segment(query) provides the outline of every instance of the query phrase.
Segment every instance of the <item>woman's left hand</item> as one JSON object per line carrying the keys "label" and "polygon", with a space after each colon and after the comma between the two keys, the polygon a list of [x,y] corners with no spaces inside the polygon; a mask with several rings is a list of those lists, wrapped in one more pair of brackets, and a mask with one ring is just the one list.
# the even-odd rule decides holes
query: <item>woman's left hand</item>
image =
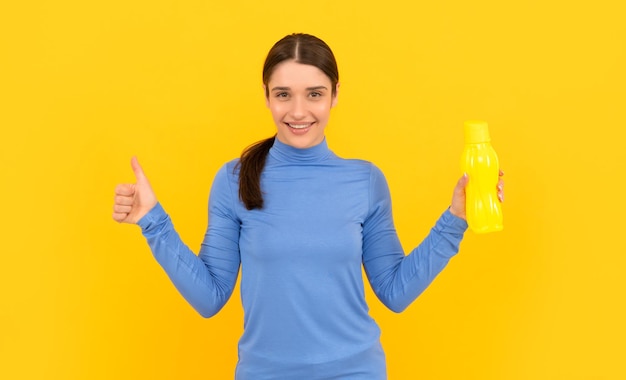
{"label": "woman's left hand", "polygon": [[[452,202],[450,208],[450,212],[454,215],[465,220],[466,220],[466,215],[465,210],[466,200],[465,189],[469,180],[467,174],[464,174],[459,180],[456,185],[453,193]],[[499,170],[499,179],[497,185],[497,195],[500,202],[504,202],[504,182],[502,178],[504,174],[503,170]]]}

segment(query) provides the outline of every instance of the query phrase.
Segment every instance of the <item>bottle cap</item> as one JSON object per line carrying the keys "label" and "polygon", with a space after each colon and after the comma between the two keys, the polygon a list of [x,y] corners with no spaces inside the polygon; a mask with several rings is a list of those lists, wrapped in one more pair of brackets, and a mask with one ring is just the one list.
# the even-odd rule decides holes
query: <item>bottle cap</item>
{"label": "bottle cap", "polygon": [[477,143],[490,142],[490,137],[487,123],[483,121],[466,121],[464,125],[465,127],[465,142],[468,144]]}

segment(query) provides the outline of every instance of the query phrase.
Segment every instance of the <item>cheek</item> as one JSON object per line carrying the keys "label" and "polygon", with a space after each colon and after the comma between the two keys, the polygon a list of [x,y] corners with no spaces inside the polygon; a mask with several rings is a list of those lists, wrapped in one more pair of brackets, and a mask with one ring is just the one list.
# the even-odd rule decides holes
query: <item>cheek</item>
{"label": "cheek", "polygon": [[281,104],[271,103],[269,105],[270,111],[275,119],[281,119],[284,114],[284,107],[281,106]]}
{"label": "cheek", "polygon": [[321,103],[323,104],[318,104],[315,111],[318,116],[319,117],[328,118],[330,113],[331,108],[331,104],[329,103]]}

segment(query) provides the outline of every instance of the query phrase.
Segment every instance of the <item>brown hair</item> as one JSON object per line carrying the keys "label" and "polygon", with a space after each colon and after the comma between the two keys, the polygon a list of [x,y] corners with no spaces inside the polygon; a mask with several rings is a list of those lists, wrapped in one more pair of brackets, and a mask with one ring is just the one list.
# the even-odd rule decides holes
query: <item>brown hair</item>
{"label": "brown hair", "polygon": [[[298,63],[315,66],[327,75],[331,81],[333,95],[336,95],[339,78],[336,60],[329,46],[319,38],[308,34],[296,33],[285,36],[273,45],[267,56],[263,68],[263,83],[266,89],[266,97],[269,96],[268,83],[277,65],[288,60],[293,60]],[[243,151],[238,165],[240,169],[239,176],[239,197],[248,210],[263,207],[263,198],[260,183],[260,179],[265,163],[267,155],[274,142],[275,136],[261,141],[248,147]]]}

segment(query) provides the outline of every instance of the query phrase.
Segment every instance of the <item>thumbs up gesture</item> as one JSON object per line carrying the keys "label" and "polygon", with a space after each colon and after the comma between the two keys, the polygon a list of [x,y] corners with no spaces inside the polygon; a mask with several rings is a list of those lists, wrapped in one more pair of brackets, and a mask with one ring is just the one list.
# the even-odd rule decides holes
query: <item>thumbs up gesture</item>
{"label": "thumbs up gesture", "polygon": [[149,182],[142,169],[136,157],[132,157],[131,166],[135,175],[136,180],[136,184],[120,184],[115,187],[115,198],[113,212],[113,219],[118,222],[135,224],[157,204],[157,200]]}

